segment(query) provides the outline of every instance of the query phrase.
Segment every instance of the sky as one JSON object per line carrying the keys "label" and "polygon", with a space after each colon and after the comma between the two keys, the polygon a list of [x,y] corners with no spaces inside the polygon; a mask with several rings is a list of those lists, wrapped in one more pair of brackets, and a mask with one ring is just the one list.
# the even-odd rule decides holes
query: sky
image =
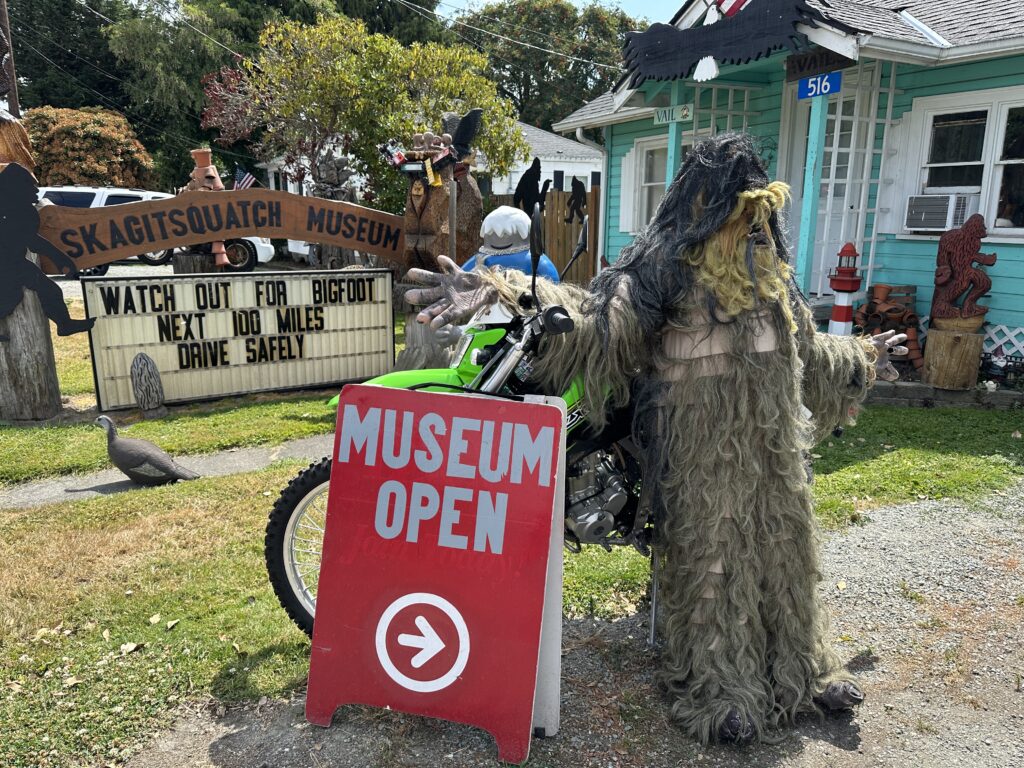
{"label": "sky", "polygon": [[[658,21],[667,22],[683,4],[686,0],[604,0],[604,4],[621,7],[633,17],[644,16],[653,22]],[[436,10],[443,15],[450,15],[469,6],[478,8],[485,4],[484,0],[441,0]],[[579,0],[572,0],[577,5],[587,4]]]}

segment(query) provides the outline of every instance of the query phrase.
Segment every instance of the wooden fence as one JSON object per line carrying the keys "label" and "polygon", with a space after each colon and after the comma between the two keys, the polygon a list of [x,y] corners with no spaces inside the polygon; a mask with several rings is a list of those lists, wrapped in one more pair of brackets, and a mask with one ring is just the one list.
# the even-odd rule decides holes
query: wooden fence
{"label": "wooden fence", "polygon": [[[560,273],[566,266],[576,246],[582,226],[576,215],[571,223],[566,223],[570,192],[549,189],[545,202],[544,221],[545,251]],[[584,214],[588,216],[588,250],[580,255],[564,278],[565,281],[586,285],[595,275],[596,260],[594,255],[598,240],[599,210],[601,189],[595,184],[588,193]],[[491,206],[512,205],[513,195],[495,195],[490,198]]]}

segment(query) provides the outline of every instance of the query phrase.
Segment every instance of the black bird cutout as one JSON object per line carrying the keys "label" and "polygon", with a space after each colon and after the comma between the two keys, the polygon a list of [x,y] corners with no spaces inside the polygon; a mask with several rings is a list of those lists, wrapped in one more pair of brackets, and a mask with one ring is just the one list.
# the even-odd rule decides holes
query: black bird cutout
{"label": "black bird cutout", "polygon": [[472,144],[478,132],[482,121],[483,109],[475,107],[460,118],[456,113],[444,113],[442,120],[442,132],[452,136],[452,150],[456,160],[460,161],[472,153]]}
{"label": "black bird cutout", "polygon": [[629,86],[635,88],[647,80],[672,80],[689,78],[701,59],[711,55],[719,64],[742,64],[768,56],[774,51],[786,48],[794,52],[807,49],[810,45],[805,35],[795,29],[799,23],[817,29],[823,22],[845,33],[859,31],[843,23],[828,19],[804,0],[755,0],[734,16],[723,18],[711,25],[679,29],[671,25],[656,23],[645,32],[627,32],[624,56],[628,70]]}
{"label": "black bird cutout", "polygon": [[179,465],[162,449],[150,442],[133,438],[122,438],[118,436],[116,427],[108,416],[99,416],[94,423],[106,430],[108,455],[112,463],[131,480],[139,485],[152,486],[170,483],[180,480],[189,480],[198,479],[200,475]]}

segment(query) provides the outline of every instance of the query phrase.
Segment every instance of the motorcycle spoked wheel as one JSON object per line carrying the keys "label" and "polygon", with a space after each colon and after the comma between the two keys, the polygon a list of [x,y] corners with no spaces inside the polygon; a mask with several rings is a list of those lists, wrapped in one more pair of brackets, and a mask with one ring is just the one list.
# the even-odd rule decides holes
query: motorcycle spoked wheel
{"label": "motorcycle spoked wheel", "polygon": [[331,459],[325,458],[308,467],[291,480],[275,503],[269,517],[265,539],[265,557],[269,578],[280,603],[294,623],[308,635],[312,635],[327,506]]}

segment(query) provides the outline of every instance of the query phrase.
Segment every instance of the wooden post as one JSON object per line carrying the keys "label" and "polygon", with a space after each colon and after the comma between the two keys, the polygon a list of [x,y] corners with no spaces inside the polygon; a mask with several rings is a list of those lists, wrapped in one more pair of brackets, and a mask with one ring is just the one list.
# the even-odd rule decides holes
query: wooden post
{"label": "wooden post", "polygon": [[809,292],[812,277],[816,235],[818,207],[818,195],[821,182],[823,152],[828,120],[828,96],[820,96],[812,99],[809,126],[802,202],[800,214],[800,224],[795,271],[796,284],[805,295]]}
{"label": "wooden post", "polygon": [[[61,412],[61,398],[48,320],[34,290],[25,289],[22,301],[11,314],[0,320],[0,337],[5,336],[9,339],[0,343],[0,421],[40,421],[52,418]],[[29,259],[38,264],[38,258],[30,253]]]}
{"label": "wooden post", "polygon": [[978,374],[984,339],[984,334],[935,329],[934,327],[929,330],[925,347],[925,358],[923,372],[923,381],[937,388],[952,390],[971,390],[977,384]]}
{"label": "wooden post", "polygon": [[172,256],[173,274],[182,274],[212,273],[221,271],[215,266],[213,253],[205,253],[188,250],[174,252]]}
{"label": "wooden post", "polygon": [[7,96],[8,110],[14,118],[20,119],[20,105],[18,93],[12,37],[10,31],[9,19],[6,0],[0,0],[0,25],[11,49],[8,56],[8,74],[11,84],[11,89]]}

